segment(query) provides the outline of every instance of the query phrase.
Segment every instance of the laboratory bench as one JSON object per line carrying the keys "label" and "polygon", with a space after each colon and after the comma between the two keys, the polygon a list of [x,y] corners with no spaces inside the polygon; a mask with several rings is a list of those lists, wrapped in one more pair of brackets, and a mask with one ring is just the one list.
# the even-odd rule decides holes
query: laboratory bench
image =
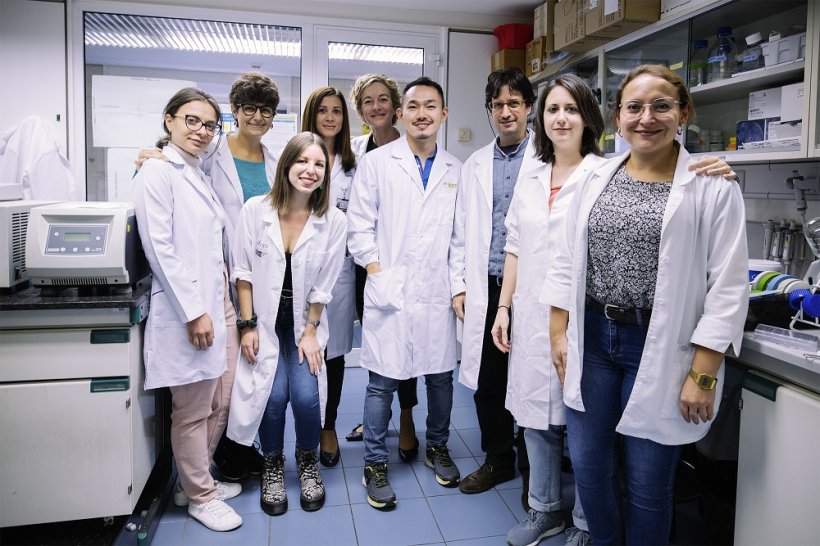
{"label": "laboratory bench", "polygon": [[755,339],[752,332],[747,332],[744,337],[741,353],[734,363],[745,369],[739,406],[740,418],[734,544],[816,544],[820,533],[820,520],[816,512],[820,502],[820,467],[817,456],[820,451],[820,354],[793,349]]}
{"label": "laboratory bench", "polygon": [[3,356],[0,365],[0,462],[0,527],[25,525],[131,514],[154,466],[164,438],[154,393],[143,389],[144,375],[142,354],[143,332],[150,296],[150,280],[138,284],[129,294],[114,294],[105,289],[85,290],[67,289],[55,296],[42,296],[39,288],[29,288],[0,296],[0,344]]}

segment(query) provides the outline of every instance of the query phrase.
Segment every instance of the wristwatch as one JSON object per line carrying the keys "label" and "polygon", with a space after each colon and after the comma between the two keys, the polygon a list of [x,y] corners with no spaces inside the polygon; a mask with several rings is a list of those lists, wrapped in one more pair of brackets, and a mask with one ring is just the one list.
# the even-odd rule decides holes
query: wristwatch
{"label": "wristwatch", "polygon": [[317,330],[320,324],[320,320],[316,320],[306,319],[306,324],[308,324],[313,325]]}
{"label": "wristwatch", "polygon": [[700,388],[704,390],[711,390],[715,389],[717,382],[717,378],[703,373],[697,372],[691,367],[688,373],[689,377],[693,379],[696,385]]}

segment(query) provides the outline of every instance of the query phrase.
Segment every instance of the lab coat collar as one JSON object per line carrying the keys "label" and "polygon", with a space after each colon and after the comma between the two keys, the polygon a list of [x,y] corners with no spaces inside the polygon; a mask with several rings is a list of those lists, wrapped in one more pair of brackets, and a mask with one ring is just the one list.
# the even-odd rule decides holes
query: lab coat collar
{"label": "lab coat collar", "polygon": [[[493,170],[494,153],[497,143],[497,138],[492,142],[480,150],[475,156],[476,166],[475,172],[479,183],[484,191],[485,200],[489,207],[492,208],[493,198]],[[535,138],[533,131],[528,129],[528,135],[529,139],[527,144],[517,180],[523,180],[527,178],[540,176],[543,172],[544,164],[536,155],[534,138]],[[547,190],[549,190],[549,177],[547,177]]]}
{"label": "lab coat collar", "polygon": [[[280,222],[277,210],[270,205],[270,200],[266,196],[265,201],[266,206],[261,218],[266,225],[265,229],[268,233],[269,237],[282,256],[286,255],[282,238]],[[312,212],[301,233],[293,250],[294,253],[315,235],[319,227],[327,222],[327,214],[320,217]]]}
{"label": "lab coat collar", "polygon": [[448,171],[453,164],[452,157],[447,154],[439,147],[437,149],[431,172],[428,180],[427,189],[424,188],[415,158],[415,155],[410,148],[406,136],[402,136],[395,144],[392,148],[392,156],[397,159],[399,164],[415,183],[420,192],[425,196],[431,193]]}

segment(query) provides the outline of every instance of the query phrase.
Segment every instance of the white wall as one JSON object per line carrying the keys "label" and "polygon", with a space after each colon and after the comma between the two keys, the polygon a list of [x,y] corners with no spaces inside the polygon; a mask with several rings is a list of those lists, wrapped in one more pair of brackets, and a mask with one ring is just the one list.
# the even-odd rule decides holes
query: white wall
{"label": "white wall", "polygon": [[63,3],[29,0],[1,0],[0,5],[0,73],[2,77],[0,88],[0,132],[15,126],[26,117],[35,115],[44,118],[51,126],[61,148],[65,153],[67,142],[66,101],[65,17]]}
{"label": "white wall", "polygon": [[[461,160],[466,160],[473,152],[491,142],[494,137],[484,106],[484,91],[490,71],[490,57],[498,48],[497,40],[492,34],[458,31],[449,31],[449,54],[447,87],[449,114],[446,129],[446,150]],[[471,139],[466,142],[458,142],[459,128],[467,128],[471,133]]]}

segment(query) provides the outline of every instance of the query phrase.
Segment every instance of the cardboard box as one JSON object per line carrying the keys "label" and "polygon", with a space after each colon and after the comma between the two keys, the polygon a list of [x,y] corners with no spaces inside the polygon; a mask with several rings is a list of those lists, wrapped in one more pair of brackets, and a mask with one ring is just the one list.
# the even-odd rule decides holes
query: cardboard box
{"label": "cardboard box", "polygon": [[660,16],[660,0],[587,0],[589,8],[585,15],[585,35],[611,39],[623,36],[659,20]]}
{"label": "cardboard box", "polygon": [[528,77],[541,72],[545,59],[549,54],[546,48],[546,38],[540,37],[535,39],[527,44],[525,59],[525,72]]}
{"label": "cardboard box", "polygon": [[554,51],[581,52],[588,51],[605,43],[607,39],[598,37],[585,37],[585,0],[561,0],[554,6],[555,24]]}
{"label": "cardboard box", "polygon": [[503,49],[491,56],[491,71],[499,70],[514,67],[519,67],[523,72],[525,69],[525,58],[526,52],[522,49]]}
{"label": "cardboard box", "polygon": [[802,121],[785,121],[781,122],[777,121],[768,124],[767,140],[772,140],[797,137],[798,139],[801,135],[803,126]]}
{"label": "cardboard box", "polygon": [[534,39],[541,37],[546,38],[546,47],[547,51],[552,51],[554,47],[554,7],[557,0],[549,0],[534,9]]}
{"label": "cardboard box", "polygon": [[744,120],[736,122],[736,144],[738,149],[742,149],[747,144],[751,142],[761,142],[769,139],[769,128],[774,124],[779,122],[779,118],[768,118],[764,119]]}
{"label": "cardboard box", "polygon": [[748,119],[752,120],[768,118],[780,118],[781,98],[781,87],[769,89],[749,93],[748,115]]}
{"label": "cardboard box", "polygon": [[794,84],[786,85],[780,88],[781,92],[780,103],[780,118],[784,121],[791,121],[802,120],[803,114],[803,107],[805,99],[805,82],[800,82]]}

